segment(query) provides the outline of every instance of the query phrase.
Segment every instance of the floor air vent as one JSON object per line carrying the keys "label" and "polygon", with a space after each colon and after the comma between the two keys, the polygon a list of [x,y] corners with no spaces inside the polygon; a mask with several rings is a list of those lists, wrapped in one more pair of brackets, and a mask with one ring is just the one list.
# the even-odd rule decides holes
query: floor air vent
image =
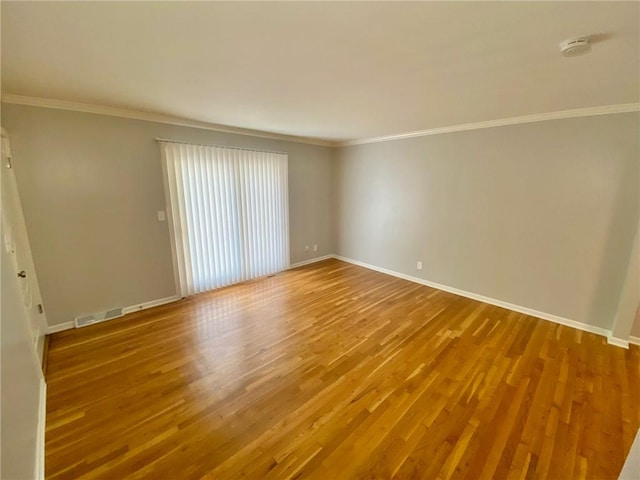
{"label": "floor air vent", "polygon": [[74,318],[76,328],[82,327],[112,319],[117,318],[123,316],[123,308],[117,308],[106,311],[79,317]]}

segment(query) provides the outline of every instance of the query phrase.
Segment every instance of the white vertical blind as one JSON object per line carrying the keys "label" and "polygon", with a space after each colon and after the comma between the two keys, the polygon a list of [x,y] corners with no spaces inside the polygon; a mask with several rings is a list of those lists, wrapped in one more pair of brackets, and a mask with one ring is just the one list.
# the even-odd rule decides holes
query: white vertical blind
{"label": "white vertical blind", "polygon": [[288,218],[288,158],[286,154],[160,141],[170,206],[169,212],[175,260],[181,295],[186,296],[281,271],[289,267]]}

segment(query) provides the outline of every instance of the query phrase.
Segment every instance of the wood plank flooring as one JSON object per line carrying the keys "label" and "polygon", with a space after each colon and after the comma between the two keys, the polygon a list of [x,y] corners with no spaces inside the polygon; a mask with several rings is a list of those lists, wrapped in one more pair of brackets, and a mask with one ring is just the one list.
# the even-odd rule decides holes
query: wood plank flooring
{"label": "wood plank flooring", "polygon": [[215,291],[97,325],[53,335],[50,343],[47,376],[46,476],[52,479],[107,478],[192,479],[288,478],[347,479],[617,479],[640,422],[640,348],[626,350],[606,344],[605,338],[464,298],[331,259],[270,277]]}

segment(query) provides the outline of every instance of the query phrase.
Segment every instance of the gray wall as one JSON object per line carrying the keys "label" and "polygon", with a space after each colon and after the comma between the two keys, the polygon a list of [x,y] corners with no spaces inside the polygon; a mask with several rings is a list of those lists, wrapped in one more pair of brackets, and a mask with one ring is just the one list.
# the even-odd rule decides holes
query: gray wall
{"label": "gray wall", "polygon": [[[336,159],[337,251],[339,255],[510,303],[609,329],[615,314],[639,215],[639,115],[631,113],[531,123],[340,148]],[[418,259],[425,263],[422,272],[415,269]]]}
{"label": "gray wall", "polygon": [[634,324],[640,305],[640,228],[634,237],[633,245],[631,251],[630,260],[626,272],[621,290],[615,318],[612,328],[611,336],[618,339],[627,340],[632,334]]}
{"label": "gray wall", "polygon": [[632,328],[631,335],[635,337],[640,338],[640,308],[639,308],[636,313],[635,321]]}
{"label": "gray wall", "polygon": [[[10,134],[17,177],[35,263],[50,326],[69,321],[76,316],[116,307],[133,305],[175,295],[168,227],[167,222],[157,222],[156,211],[166,209],[159,149],[155,137],[220,145],[281,151],[289,153],[290,248],[292,263],[333,252],[331,189],[332,149],[323,147],[98,115],[34,107],[2,104],[2,124]],[[304,246],[318,244],[318,252],[305,252]]]}
{"label": "gray wall", "polygon": [[[610,329],[624,279],[639,212],[638,114],[632,113],[542,122],[362,145],[335,149],[106,116],[4,104],[1,121],[11,136],[17,175],[34,255],[50,325],[68,321],[77,315],[159,299],[175,294],[167,222],[157,222],[156,211],[165,209],[160,159],[155,137],[289,152],[291,262],[333,253],[525,307]],[[305,245],[319,244],[319,252],[304,251]],[[416,271],[416,260],[424,261],[424,270]]]}

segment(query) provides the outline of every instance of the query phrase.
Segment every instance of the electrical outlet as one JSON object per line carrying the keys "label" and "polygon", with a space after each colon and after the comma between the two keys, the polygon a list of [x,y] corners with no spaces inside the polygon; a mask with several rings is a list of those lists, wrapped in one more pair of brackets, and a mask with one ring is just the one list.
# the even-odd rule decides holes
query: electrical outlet
{"label": "electrical outlet", "polygon": [[314,244],[313,249],[314,252],[318,250],[318,245],[316,244]]}
{"label": "electrical outlet", "polygon": [[421,261],[417,261],[417,270],[422,270],[423,266],[423,262]]}
{"label": "electrical outlet", "polygon": [[162,222],[166,221],[166,216],[164,211],[157,211],[157,219]]}

